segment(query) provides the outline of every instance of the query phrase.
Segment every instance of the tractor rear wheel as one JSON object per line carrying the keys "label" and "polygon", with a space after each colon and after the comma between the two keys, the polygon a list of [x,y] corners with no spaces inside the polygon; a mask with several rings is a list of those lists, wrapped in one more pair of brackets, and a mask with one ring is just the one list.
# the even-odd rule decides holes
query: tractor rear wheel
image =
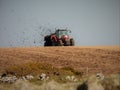
{"label": "tractor rear wheel", "polygon": [[70,41],[65,41],[64,44],[64,46],[70,46]]}
{"label": "tractor rear wheel", "polygon": [[44,44],[44,46],[48,46],[46,41]]}
{"label": "tractor rear wheel", "polygon": [[51,46],[56,46],[55,42],[53,40],[51,43]]}
{"label": "tractor rear wheel", "polygon": [[45,41],[44,46],[51,46],[51,43],[47,41]]}
{"label": "tractor rear wheel", "polygon": [[75,44],[74,39],[72,37],[70,40],[70,46],[74,46]]}

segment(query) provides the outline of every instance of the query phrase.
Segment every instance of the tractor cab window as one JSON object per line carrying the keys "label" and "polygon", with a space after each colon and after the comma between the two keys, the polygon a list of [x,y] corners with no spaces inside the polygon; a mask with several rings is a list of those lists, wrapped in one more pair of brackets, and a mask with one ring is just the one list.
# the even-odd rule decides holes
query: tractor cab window
{"label": "tractor cab window", "polygon": [[64,35],[68,35],[67,31],[59,31],[59,38],[60,38]]}
{"label": "tractor cab window", "polygon": [[60,35],[68,35],[67,31],[60,31]]}
{"label": "tractor cab window", "polygon": [[64,30],[58,30],[60,31],[56,31],[56,36],[59,38],[61,38],[61,36],[66,35],[68,35],[68,31]]}

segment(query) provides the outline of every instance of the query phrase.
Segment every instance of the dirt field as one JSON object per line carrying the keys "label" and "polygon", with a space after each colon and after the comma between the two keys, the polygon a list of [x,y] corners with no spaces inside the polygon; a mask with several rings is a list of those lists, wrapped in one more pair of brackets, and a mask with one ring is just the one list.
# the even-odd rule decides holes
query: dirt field
{"label": "dirt field", "polygon": [[85,73],[88,72],[89,74],[93,74],[96,73],[101,72],[105,74],[120,74],[120,46],[111,46],[91,47],[87,46],[85,47],[77,46],[75,47],[31,47],[13,48],[0,48],[0,72],[1,72],[7,67],[11,65],[21,64],[29,62],[44,62],[49,63],[56,67],[60,68],[63,67],[68,66],[72,67],[77,70]]}

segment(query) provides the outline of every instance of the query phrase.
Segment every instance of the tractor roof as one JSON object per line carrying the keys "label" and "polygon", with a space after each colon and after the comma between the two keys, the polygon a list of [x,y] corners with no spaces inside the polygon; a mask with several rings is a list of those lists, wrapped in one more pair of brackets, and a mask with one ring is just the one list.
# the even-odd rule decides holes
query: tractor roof
{"label": "tractor roof", "polygon": [[58,29],[55,31],[69,31],[71,30],[63,29]]}
{"label": "tractor roof", "polygon": [[65,29],[58,29],[55,31],[68,31]]}

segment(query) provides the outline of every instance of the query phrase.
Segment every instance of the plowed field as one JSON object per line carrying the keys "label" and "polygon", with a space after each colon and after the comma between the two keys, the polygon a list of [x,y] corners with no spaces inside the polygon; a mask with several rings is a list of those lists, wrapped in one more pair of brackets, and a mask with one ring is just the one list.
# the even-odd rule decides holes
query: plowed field
{"label": "plowed field", "polygon": [[43,62],[52,64],[54,66],[59,68],[67,66],[72,67],[77,70],[85,73],[87,72],[91,74],[101,72],[105,74],[120,74],[120,46],[98,47],[81,47],[76,46],[74,47],[29,47],[5,48],[0,48],[0,72],[1,72],[7,67],[11,65],[21,64],[29,62]]}

